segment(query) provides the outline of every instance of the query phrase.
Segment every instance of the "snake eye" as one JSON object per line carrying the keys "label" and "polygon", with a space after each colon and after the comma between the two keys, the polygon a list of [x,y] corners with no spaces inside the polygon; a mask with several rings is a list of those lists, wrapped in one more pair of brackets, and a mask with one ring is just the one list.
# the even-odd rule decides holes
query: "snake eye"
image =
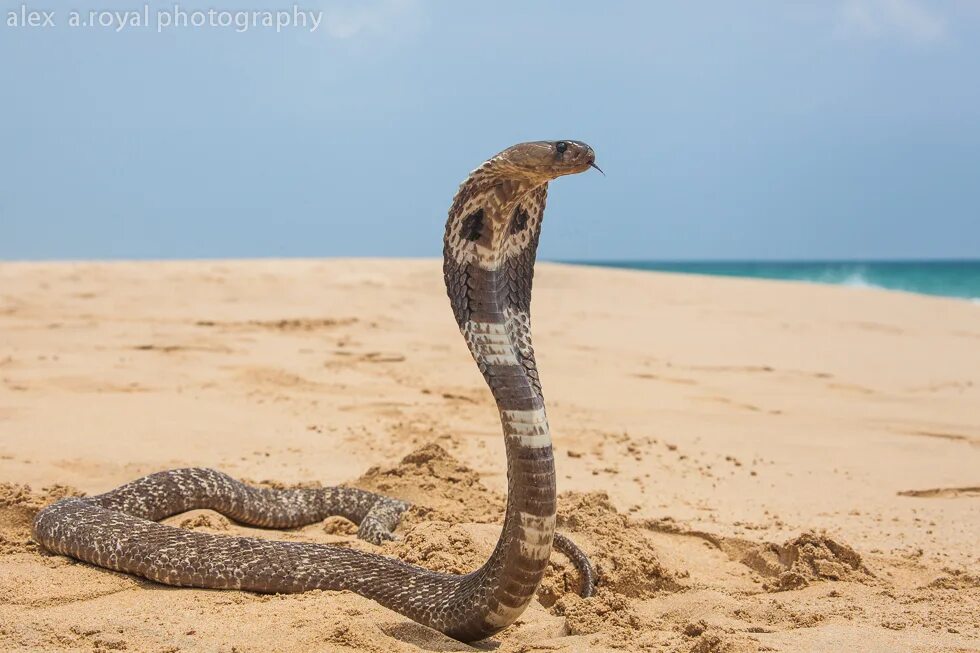
{"label": "snake eye", "polygon": [[556,144],[556,149],[559,154],[564,154],[567,149],[568,145],[565,141],[558,141]]}

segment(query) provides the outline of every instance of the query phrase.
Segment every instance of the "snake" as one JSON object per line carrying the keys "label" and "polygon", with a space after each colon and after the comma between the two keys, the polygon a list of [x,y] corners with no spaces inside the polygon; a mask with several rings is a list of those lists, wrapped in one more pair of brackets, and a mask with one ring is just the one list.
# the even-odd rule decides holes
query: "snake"
{"label": "snake", "polygon": [[205,533],[159,523],[164,518],[194,509],[212,509],[242,524],[275,529],[293,528],[338,515],[357,523],[357,537],[378,544],[390,539],[410,503],[353,487],[271,488],[249,485],[211,468],[184,468],[150,474],[102,494],[62,499],[40,510],[31,526],[34,540],[48,551],[173,586],[242,590],[263,593],[295,593],[313,590],[348,590],[368,598],[415,621],[466,643],[488,638],[514,623],[530,604],[546,572],[553,548],[563,551],[580,573],[582,597],[593,594],[597,571],[582,550],[556,529],[557,500],[552,439],[531,337],[530,306],[535,261],[549,181],[597,167],[592,147],[575,140],[525,142],[509,147],[484,162],[461,183],[449,209],[443,242],[443,276],[455,321],[496,402],[504,436],[507,467],[507,499],[501,534],[487,561],[467,575],[436,572],[376,553],[335,545]]}

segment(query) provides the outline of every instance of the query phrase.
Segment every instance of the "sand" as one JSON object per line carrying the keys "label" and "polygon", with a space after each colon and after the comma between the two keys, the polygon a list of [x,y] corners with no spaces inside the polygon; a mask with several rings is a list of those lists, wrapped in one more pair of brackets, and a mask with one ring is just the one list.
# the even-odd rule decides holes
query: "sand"
{"label": "sand", "polygon": [[169,523],[213,533],[243,533],[372,549],[436,569],[465,573],[479,564],[496,540],[505,490],[503,448],[495,408],[451,318],[436,260],[267,261],[104,264],[4,263],[0,271],[0,651],[521,651],[980,651],[980,307],[967,302],[862,289],[539,265],[534,303],[535,343],[555,438],[560,496],[559,526],[597,561],[602,585],[597,597],[585,601],[574,594],[577,578],[568,561],[556,553],[538,598],[517,623],[486,643],[464,646],[351,593],[322,592],[285,596],[170,588],[45,554],[29,540],[29,522],[39,506],[67,494],[102,492],[137,476],[173,466],[210,465],[255,483],[351,483],[416,502],[399,532],[403,539],[378,548],[355,540],[350,524],[339,517],[284,533],[247,529],[206,510],[170,518]]}

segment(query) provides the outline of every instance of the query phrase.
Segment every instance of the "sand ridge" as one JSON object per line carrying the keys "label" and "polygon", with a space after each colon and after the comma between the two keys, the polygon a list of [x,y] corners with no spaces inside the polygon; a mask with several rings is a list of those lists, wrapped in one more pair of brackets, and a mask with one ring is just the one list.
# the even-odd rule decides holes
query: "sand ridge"
{"label": "sand ridge", "polygon": [[559,529],[577,541],[597,563],[601,585],[596,597],[580,599],[575,569],[557,552],[536,600],[516,625],[484,644],[463,646],[353,594],[328,592],[275,596],[169,588],[46,554],[29,540],[29,522],[38,508],[65,495],[101,492],[138,475],[177,465],[208,464],[255,483],[272,485],[349,484],[387,493],[415,503],[399,530],[402,539],[377,547],[355,540],[353,526],[339,517],[285,532],[247,528],[206,510],[167,519],[182,528],[354,546],[456,574],[478,567],[496,541],[504,503],[503,455],[495,409],[448,315],[435,261],[223,261],[214,263],[0,264],[0,531],[0,650],[281,651],[625,650],[630,651],[980,650],[977,467],[980,310],[963,302],[869,291],[541,265],[536,283],[535,335],[559,460]]}

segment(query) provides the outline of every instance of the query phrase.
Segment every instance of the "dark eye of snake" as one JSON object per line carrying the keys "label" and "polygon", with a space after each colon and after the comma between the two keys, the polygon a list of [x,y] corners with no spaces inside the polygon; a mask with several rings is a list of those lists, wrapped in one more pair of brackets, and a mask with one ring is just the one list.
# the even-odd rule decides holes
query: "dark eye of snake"
{"label": "dark eye of snake", "polygon": [[567,143],[563,141],[560,141],[556,143],[556,149],[559,155],[560,154],[564,154],[564,153],[567,149]]}

